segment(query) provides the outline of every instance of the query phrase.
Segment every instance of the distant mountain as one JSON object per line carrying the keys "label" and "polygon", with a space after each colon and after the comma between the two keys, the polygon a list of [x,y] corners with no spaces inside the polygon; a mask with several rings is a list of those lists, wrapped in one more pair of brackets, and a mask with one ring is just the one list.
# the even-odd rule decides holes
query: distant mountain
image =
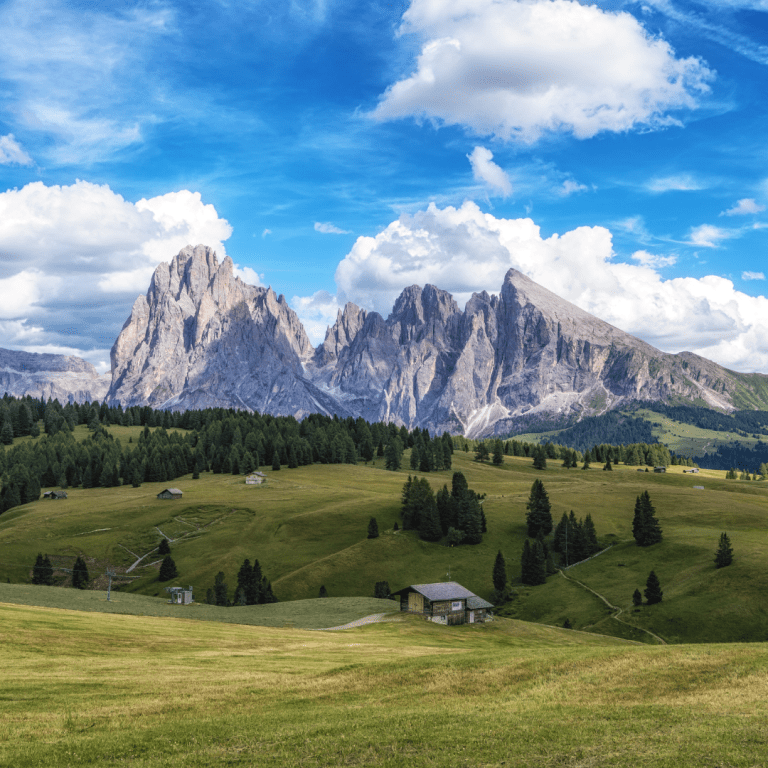
{"label": "distant mountain", "polygon": [[251,287],[235,277],[229,257],[220,266],[213,251],[205,246],[185,247],[170,263],[158,266],[146,296],[140,296],[112,349],[113,382],[107,397],[111,402],[177,409],[217,406],[252,409],[277,415],[336,414],[474,436],[511,433],[536,418],[565,422],[615,409],[638,400],[696,404],[727,410],[768,406],[768,376],[738,374],[691,353],[666,354],[563,300],[514,269],[508,271],[499,295],[474,294],[462,312],[450,294],[431,285],[405,288],[387,319],[348,303],[317,349],[313,349],[295,312],[269,288]]}
{"label": "distant mountain", "polygon": [[63,403],[103,400],[110,386],[111,375],[99,375],[94,366],[79,357],[62,355],[30,353],[0,349],[0,395],[5,393],[18,397],[27,396],[58,399]]}

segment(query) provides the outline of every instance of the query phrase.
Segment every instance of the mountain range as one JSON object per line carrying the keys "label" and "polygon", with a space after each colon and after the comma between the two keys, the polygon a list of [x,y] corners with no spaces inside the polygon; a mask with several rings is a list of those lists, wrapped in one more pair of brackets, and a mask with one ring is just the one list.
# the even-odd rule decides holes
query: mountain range
{"label": "mountain range", "polygon": [[[272,289],[248,285],[235,276],[232,261],[227,257],[220,265],[212,249],[201,245],[182,249],[169,263],[158,265],[146,295],[138,297],[111,351],[112,374],[107,401],[169,409],[232,407],[300,418],[314,412],[356,417],[472,436],[505,435],[538,418],[563,422],[616,409],[635,401],[687,402],[725,410],[768,407],[765,393],[768,375],[735,373],[690,352],[667,354],[578,308],[510,268],[498,294],[474,293],[462,311],[450,294],[432,285],[408,287],[401,293],[387,319],[348,302],[319,346],[314,349],[296,313]],[[78,380],[70,396],[100,400]],[[7,392],[18,388],[11,379],[0,379]]]}

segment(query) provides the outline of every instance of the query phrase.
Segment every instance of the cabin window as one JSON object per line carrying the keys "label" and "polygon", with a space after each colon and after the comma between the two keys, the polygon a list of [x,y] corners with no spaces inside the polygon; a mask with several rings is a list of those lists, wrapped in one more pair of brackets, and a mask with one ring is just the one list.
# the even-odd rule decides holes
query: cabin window
{"label": "cabin window", "polygon": [[451,610],[454,611],[458,611],[462,610],[462,602],[460,601],[453,601],[451,604]]}

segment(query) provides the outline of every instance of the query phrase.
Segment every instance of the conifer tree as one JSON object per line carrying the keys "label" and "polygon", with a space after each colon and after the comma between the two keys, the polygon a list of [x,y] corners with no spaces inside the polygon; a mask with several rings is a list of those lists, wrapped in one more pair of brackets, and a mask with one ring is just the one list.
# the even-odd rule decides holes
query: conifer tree
{"label": "conifer tree", "polygon": [[379,537],[379,531],[377,522],[375,517],[371,517],[368,525],[368,529],[367,538],[372,539]]}
{"label": "conifer tree", "polygon": [[632,598],[633,604],[636,608],[642,604],[642,596],[639,589],[635,589],[634,593]]}
{"label": "conifer tree", "polygon": [[158,547],[158,554],[165,556],[171,554],[170,544],[167,538],[163,538]]}
{"label": "conifer tree", "polygon": [[276,448],[273,455],[272,466],[273,471],[277,471],[281,469],[281,465],[279,452]]}
{"label": "conifer tree", "polygon": [[526,538],[524,545],[521,561],[521,579],[524,584],[533,586],[546,583],[546,563],[545,554],[541,542],[537,540],[531,545]]}
{"label": "conifer tree", "polygon": [[215,604],[218,606],[226,606],[229,604],[228,595],[228,585],[224,580],[226,575],[221,571],[216,574],[213,591],[214,593]]}
{"label": "conifer tree", "polygon": [[497,593],[502,593],[506,587],[507,581],[506,566],[505,559],[501,551],[499,550],[495,560],[492,577],[494,586]]}
{"label": "conifer tree", "polygon": [[503,446],[502,441],[497,439],[494,443],[493,458],[493,464],[499,466],[503,464]]}
{"label": "conifer tree", "polygon": [[319,590],[319,596],[320,598],[324,598],[328,597],[328,593],[326,588],[325,585],[321,585],[320,589]]}
{"label": "conifer tree", "polygon": [[391,595],[390,589],[388,581],[380,581],[376,582],[374,590],[374,597],[380,599],[389,599]]}
{"label": "conifer tree", "polygon": [[533,468],[538,469],[545,470],[547,465],[546,458],[546,454],[544,449],[539,445],[534,448],[533,454]]}
{"label": "conifer tree", "polygon": [[729,538],[724,531],[720,536],[718,547],[715,556],[715,563],[717,568],[725,567],[731,564],[733,560],[733,552]]}
{"label": "conifer tree", "polygon": [[168,581],[177,577],[178,573],[175,563],[170,555],[166,555],[161,564],[158,579],[162,582]]}
{"label": "conifer tree", "polygon": [[651,571],[646,582],[646,587],[644,591],[646,602],[650,605],[658,603],[662,601],[663,592],[662,592],[659,580],[654,571]]}
{"label": "conifer tree", "polygon": [[85,589],[89,580],[89,575],[87,567],[82,557],[78,556],[73,567],[72,584],[74,588]]}
{"label": "conifer tree", "polygon": [[662,540],[662,531],[655,514],[655,509],[650,500],[648,492],[644,491],[636,500],[632,529],[633,529],[633,536],[639,546],[649,546],[657,543]]}
{"label": "conifer tree", "polygon": [[527,529],[528,537],[535,538],[540,533],[544,536],[549,535],[553,528],[553,523],[551,513],[551,506],[545,489],[542,482],[537,479],[533,483],[528,501],[526,505],[528,511],[526,515]]}

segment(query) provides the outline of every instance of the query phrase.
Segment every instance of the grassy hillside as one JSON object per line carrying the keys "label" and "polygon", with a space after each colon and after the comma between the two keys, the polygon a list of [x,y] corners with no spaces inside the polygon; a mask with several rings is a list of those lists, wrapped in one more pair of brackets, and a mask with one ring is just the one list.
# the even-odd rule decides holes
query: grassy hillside
{"label": "grassy hillside", "polygon": [[439,627],[416,619],[332,633],[308,632],[157,618],[98,614],[2,604],[0,608],[4,691],[0,701],[0,764],[17,767],[126,765],[141,768],[217,766],[359,766],[404,767],[517,766],[544,768],[567,765],[645,768],[666,766],[761,765],[767,726],[764,699],[768,659],[764,645],[652,647],[502,619],[490,626]]}
{"label": "grassy hillside", "polygon": [[[185,492],[182,501],[157,501],[162,485],[70,491],[67,501],[41,501],[11,510],[0,517],[0,581],[27,582],[37,552],[47,553],[64,567],[82,553],[94,573],[110,565],[124,571],[144,554],[128,590],[148,595],[165,595],[156,575],[160,558],[152,552],[163,535],[176,539],[171,550],[180,574],[178,583],[192,584],[200,601],[219,570],[225,572],[232,595],[242,560],[258,558],[280,601],[314,598],[323,584],[331,596],[372,597],[375,581],[387,580],[393,590],[410,584],[446,580],[447,574],[484,598],[491,598],[493,561],[498,550],[505,552],[509,576],[518,578],[525,531],[525,506],[533,480],[541,477],[552,501],[555,522],[571,508],[579,518],[590,512],[603,543],[617,545],[593,561],[570,569],[569,575],[606,597],[632,627],[610,618],[612,611],[585,588],[556,576],[537,588],[518,588],[518,596],[503,611],[517,617],[561,626],[567,617],[574,627],[652,642],[640,629],[645,627],[670,642],[721,640],[765,640],[768,636],[768,614],[764,597],[768,590],[764,561],[768,516],[768,483],[724,480],[724,472],[705,471],[694,477],[673,466],[667,475],[657,475],[621,465],[613,472],[558,468],[553,461],[545,472],[533,471],[530,460],[506,458],[503,467],[476,464],[469,453],[456,452],[453,467],[464,472],[472,488],[488,494],[484,504],[489,529],[481,545],[450,548],[420,541],[413,531],[393,531],[406,472],[390,473],[378,466],[318,465],[276,472],[268,470],[266,487],[246,486],[240,476],[204,474],[199,481],[186,477],[173,482]],[[630,534],[635,497],[647,488],[664,532],[664,542],[646,549],[637,548]],[[651,568],[660,576],[665,599],[660,605],[633,610],[631,597],[635,587],[642,590]],[[716,571],[713,558],[721,530],[729,532],[735,552],[734,565]],[[435,489],[450,481],[450,471],[427,476]],[[366,539],[369,517],[376,516],[382,536]],[[107,588],[102,575],[95,586]]]}

